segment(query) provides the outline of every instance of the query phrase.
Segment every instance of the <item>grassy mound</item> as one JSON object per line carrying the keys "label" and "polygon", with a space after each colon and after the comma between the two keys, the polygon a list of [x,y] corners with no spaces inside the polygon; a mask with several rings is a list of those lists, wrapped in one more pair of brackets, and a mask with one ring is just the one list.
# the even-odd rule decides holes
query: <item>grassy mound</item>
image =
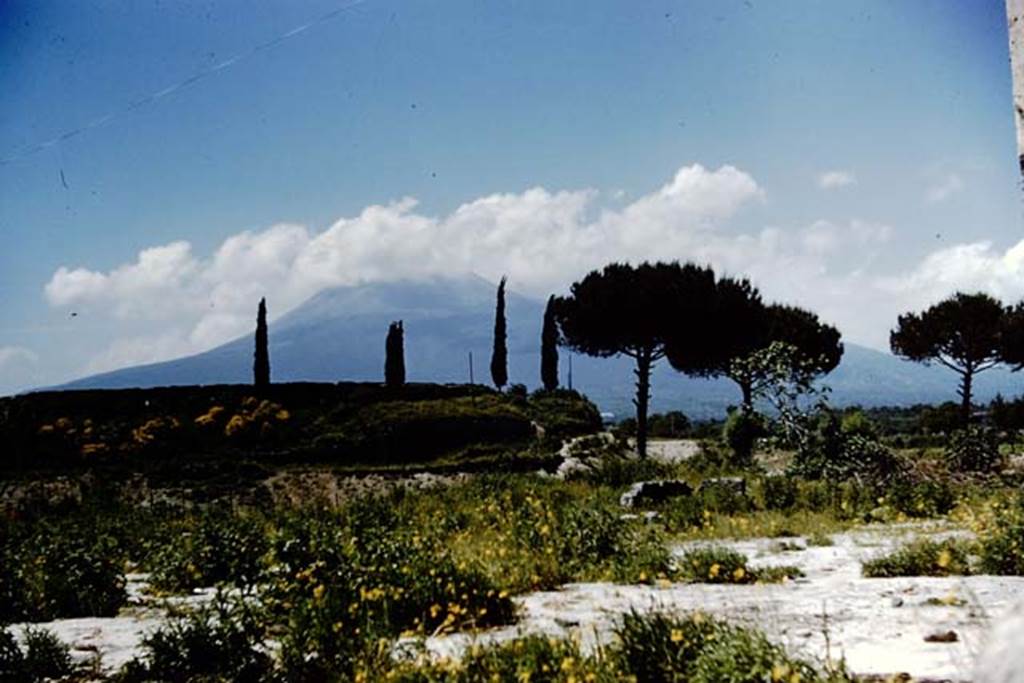
{"label": "grassy mound", "polygon": [[11,472],[48,470],[57,471],[101,467],[131,470],[185,468],[186,463],[237,462],[248,460],[276,465],[299,462],[322,462],[340,466],[367,467],[419,464],[462,454],[471,458],[511,450],[523,451],[543,444],[549,453],[563,437],[600,429],[600,418],[594,405],[575,392],[498,393],[481,386],[410,384],[396,389],[369,383],[313,384],[275,384],[258,393],[248,385],[173,387],[149,389],[46,392],[0,399],[0,440],[6,447],[0,470]]}

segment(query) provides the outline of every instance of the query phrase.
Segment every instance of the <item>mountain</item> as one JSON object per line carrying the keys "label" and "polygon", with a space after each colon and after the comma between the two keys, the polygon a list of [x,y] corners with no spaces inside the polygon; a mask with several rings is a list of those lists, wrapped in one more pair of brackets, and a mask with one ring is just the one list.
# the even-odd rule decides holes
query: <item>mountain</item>
{"label": "mountain", "polygon": [[[270,324],[270,355],[274,381],[383,381],[384,338],[390,321],[404,319],[407,377],[409,381],[468,382],[471,352],[475,382],[490,383],[489,368],[496,286],[476,275],[342,287],[323,291]],[[832,400],[838,405],[907,405],[955,400],[956,374],[944,369],[907,362],[886,353],[847,343],[841,365],[824,380],[833,389]],[[76,380],[58,388],[116,388],[192,384],[245,383],[251,381],[253,340],[249,334],[206,352],[170,361],[122,369]],[[695,418],[720,416],[728,405],[738,402],[738,389],[728,380],[690,379],[675,372],[664,361],[657,366],[652,377],[652,411],[680,410]],[[507,304],[510,381],[533,387],[539,385],[539,350],[543,303],[508,291]],[[632,364],[629,358],[598,359],[573,354],[572,383],[605,410],[621,416],[632,413]],[[976,384],[978,401],[988,401],[998,392],[1010,397],[1024,393],[1024,374],[995,369],[981,375]],[[568,383],[568,352],[562,349],[560,367],[563,385]]]}

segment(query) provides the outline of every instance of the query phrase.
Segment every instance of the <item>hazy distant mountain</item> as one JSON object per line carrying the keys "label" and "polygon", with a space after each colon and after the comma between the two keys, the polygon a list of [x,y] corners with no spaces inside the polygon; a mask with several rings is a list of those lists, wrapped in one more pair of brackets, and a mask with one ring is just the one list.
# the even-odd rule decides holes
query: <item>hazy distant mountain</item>
{"label": "hazy distant mountain", "polygon": [[[477,383],[490,383],[489,366],[496,286],[475,275],[344,287],[323,291],[270,324],[270,357],[274,381],[310,380],[319,381],[383,381],[384,340],[389,321],[404,319],[407,375],[409,381],[468,382],[470,352],[473,356],[474,378]],[[948,370],[906,362],[886,353],[847,343],[842,363],[826,380],[837,404],[904,405],[955,400],[956,376]],[[60,388],[112,388],[191,384],[242,383],[251,381],[253,341],[249,334],[209,351],[176,360],[118,370],[73,381]],[[652,410],[680,409],[693,417],[719,416],[728,405],[738,402],[738,389],[729,381],[687,379],[662,362],[654,371]],[[509,292],[507,296],[510,381],[534,387],[539,384],[539,337],[544,303]],[[590,396],[604,410],[623,415],[632,413],[632,366],[628,358],[597,359],[576,355],[572,356],[573,386]],[[998,392],[1014,397],[1024,392],[1024,374],[997,369],[982,374],[977,384],[978,400],[988,400]],[[568,383],[568,352],[562,351],[560,368],[563,385]]]}

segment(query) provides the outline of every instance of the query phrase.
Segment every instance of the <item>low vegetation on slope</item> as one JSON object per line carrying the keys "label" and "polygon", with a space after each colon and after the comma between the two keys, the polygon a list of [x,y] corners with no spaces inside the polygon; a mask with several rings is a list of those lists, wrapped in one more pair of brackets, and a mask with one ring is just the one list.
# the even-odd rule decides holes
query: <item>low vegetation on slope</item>
{"label": "low vegetation on slope", "polygon": [[277,465],[298,462],[318,462],[362,468],[427,463],[446,456],[528,450],[538,444],[553,450],[560,438],[598,430],[601,421],[595,406],[575,392],[560,391],[526,394],[525,390],[498,393],[479,386],[408,385],[392,388],[374,384],[273,384],[257,393],[249,386],[176,387],[156,389],[40,393],[0,400],[0,439],[6,446],[0,469],[11,471],[103,467],[134,470],[214,459],[245,459]]}

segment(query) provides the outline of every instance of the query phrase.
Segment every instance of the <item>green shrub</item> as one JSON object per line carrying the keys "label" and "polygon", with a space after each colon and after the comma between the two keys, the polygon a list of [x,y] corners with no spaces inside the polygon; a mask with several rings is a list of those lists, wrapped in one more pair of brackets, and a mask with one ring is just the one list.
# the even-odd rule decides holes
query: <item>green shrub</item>
{"label": "green shrub", "polygon": [[713,478],[705,477],[701,482],[696,494],[704,508],[713,512],[720,512],[730,514],[737,514],[750,511],[754,504],[747,492],[746,480],[728,477],[724,478]]}
{"label": "green shrub", "polygon": [[764,419],[761,415],[743,410],[733,410],[729,414],[723,426],[723,439],[732,452],[734,465],[743,468],[752,465],[754,448],[758,439],[768,435]]}
{"label": "green shrub", "polygon": [[776,583],[802,576],[802,572],[795,567],[783,566],[755,568],[748,567],[748,558],[739,552],[720,546],[709,546],[688,550],[680,557],[678,563],[678,576],[692,582],[703,583],[730,583],[743,584],[759,582],[764,583]]}
{"label": "green shrub", "polygon": [[266,635],[261,622],[251,608],[241,601],[231,601],[219,596],[215,601],[192,612],[171,618],[166,625],[144,639],[142,645],[143,655],[129,662],[114,678],[120,683],[142,683],[156,680],[171,683],[190,683],[196,681],[234,681],[245,683],[265,680],[272,669],[272,660],[264,649],[263,642]]}
{"label": "green shrub", "polygon": [[722,636],[709,640],[693,664],[690,681],[694,683],[740,683],[786,681],[813,681],[819,677],[813,667],[806,662],[790,657],[783,648],[769,641],[762,633],[748,629],[736,628],[726,628]]}
{"label": "green shrub", "polygon": [[160,548],[148,562],[152,568],[151,581],[153,586],[162,590],[179,592],[228,582],[242,588],[251,586],[260,580],[264,571],[264,558],[269,548],[263,521],[251,514],[236,513],[228,509],[216,507],[199,512],[198,518],[187,518],[168,543]]}
{"label": "green shrub", "polygon": [[0,550],[0,620],[48,621],[53,619],[92,616],[114,616],[126,600],[123,560],[112,539],[105,536],[96,537],[93,530],[78,528],[72,524],[58,524],[42,523],[21,538],[8,538]]}
{"label": "green shrub", "polygon": [[842,668],[834,672],[819,672],[807,662],[790,656],[783,648],[770,642],[759,632],[731,625],[698,612],[687,615],[674,615],[656,612],[644,614],[633,612],[624,616],[616,632],[618,643],[609,654],[619,671],[639,681],[654,683],[674,683],[680,681],[699,681],[703,683],[765,683],[781,681],[801,681],[805,683],[852,680]]}
{"label": "green shrub", "polygon": [[970,547],[962,540],[948,539],[942,541],[920,540],[904,546],[885,556],[864,562],[862,572],[865,577],[888,577],[927,576],[940,577],[956,575],[967,575],[972,573]]}
{"label": "green shrub", "polygon": [[948,479],[930,480],[915,482],[905,479],[892,481],[885,490],[885,500],[896,510],[910,517],[934,517],[947,514],[955,508],[957,503],[957,494],[954,490],[953,485]]}
{"label": "green shrub", "polygon": [[63,643],[50,631],[34,628],[27,628],[23,635],[24,644],[19,646],[15,636],[9,628],[0,628],[0,683],[32,683],[66,678],[73,673],[74,667],[68,646]]}
{"label": "green shrub", "polygon": [[809,547],[827,547],[834,546],[835,542],[831,535],[821,532],[816,532],[808,535],[806,538],[806,542]]}
{"label": "green shrub", "polygon": [[864,482],[888,482],[902,474],[904,468],[897,456],[876,438],[855,432],[849,433],[843,431],[840,422],[835,413],[828,411],[819,418],[816,430],[797,451],[791,466],[792,473],[811,479],[825,479],[836,481],[852,479]]}
{"label": "green shrub", "polygon": [[997,434],[992,430],[979,426],[973,425],[965,430],[958,430],[951,435],[945,454],[950,465],[955,471],[974,472],[995,472],[1002,466],[1002,457],[999,451],[999,440]]}
{"label": "green shrub", "polygon": [[423,634],[508,623],[514,614],[511,598],[476,566],[453,558],[442,537],[406,527],[396,499],[370,500],[349,508],[341,516],[332,513],[296,514],[284,520],[274,540],[275,577],[268,590],[275,620],[285,624],[280,657],[288,680],[330,680],[352,676],[358,663],[368,656],[367,644],[378,638],[394,638],[406,630]]}
{"label": "green shrub", "polygon": [[730,449],[721,445],[717,439],[704,439],[699,442],[699,449],[697,454],[686,461],[687,469],[705,476],[724,474],[737,471],[737,463]]}
{"label": "green shrub", "polygon": [[602,421],[598,407],[577,391],[562,389],[548,391],[541,389],[532,394],[527,405],[527,413],[544,431],[544,439],[550,443],[557,444],[571,437],[598,432],[602,429]]}
{"label": "green shrub", "polygon": [[844,414],[841,420],[840,428],[842,433],[848,435],[855,435],[875,440],[879,438],[878,428],[862,410],[856,409]]}
{"label": "green shrub", "polygon": [[1013,499],[1002,504],[992,512],[992,517],[978,535],[979,571],[987,574],[1024,576],[1024,494],[1018,494]]}
{"label": "green shrub", "polygon": [[619,669],[634,675],[638,681],[655,683],[687,680],[696,660],[709,640],[720,636],[725,629],[723,623],[699,613],[683,617],[660,612],[642,613],[634,611],[624,615],[616,631],[618,643],[614,655],[620,662]]}
{"label": "green shrub", "polygon": [[793,509],[797,502],[799,491],[798,479],[788,476],[767,476],[759,479],[763,509],[768,510],[780,510],[784,511]]}
{"label": "green shrub", "polygon": [[29,675],[38,679],[59,679],[70,675],[74,667],[69,647],[50,631],[37,628],[27,628],[24,633],[24,660],[26,671]]}
{"label": "green shrub", "polygon": [[506,519],[497,522],[511,527],[515,545],[524,556],[530,556],[537,587],[554,587],[564,582],[577,580],[605,580],[636,581],[638,576],[645,575],[651,580],[669,570],[669,555],[663,538],[655,527],[622,519],[620,508],[612,501],[587,499],[576,500],[550,489],[533,489],[521,498],[521,504],[516,504],[517,494],[508,499],[509,505],[502,512]]}

